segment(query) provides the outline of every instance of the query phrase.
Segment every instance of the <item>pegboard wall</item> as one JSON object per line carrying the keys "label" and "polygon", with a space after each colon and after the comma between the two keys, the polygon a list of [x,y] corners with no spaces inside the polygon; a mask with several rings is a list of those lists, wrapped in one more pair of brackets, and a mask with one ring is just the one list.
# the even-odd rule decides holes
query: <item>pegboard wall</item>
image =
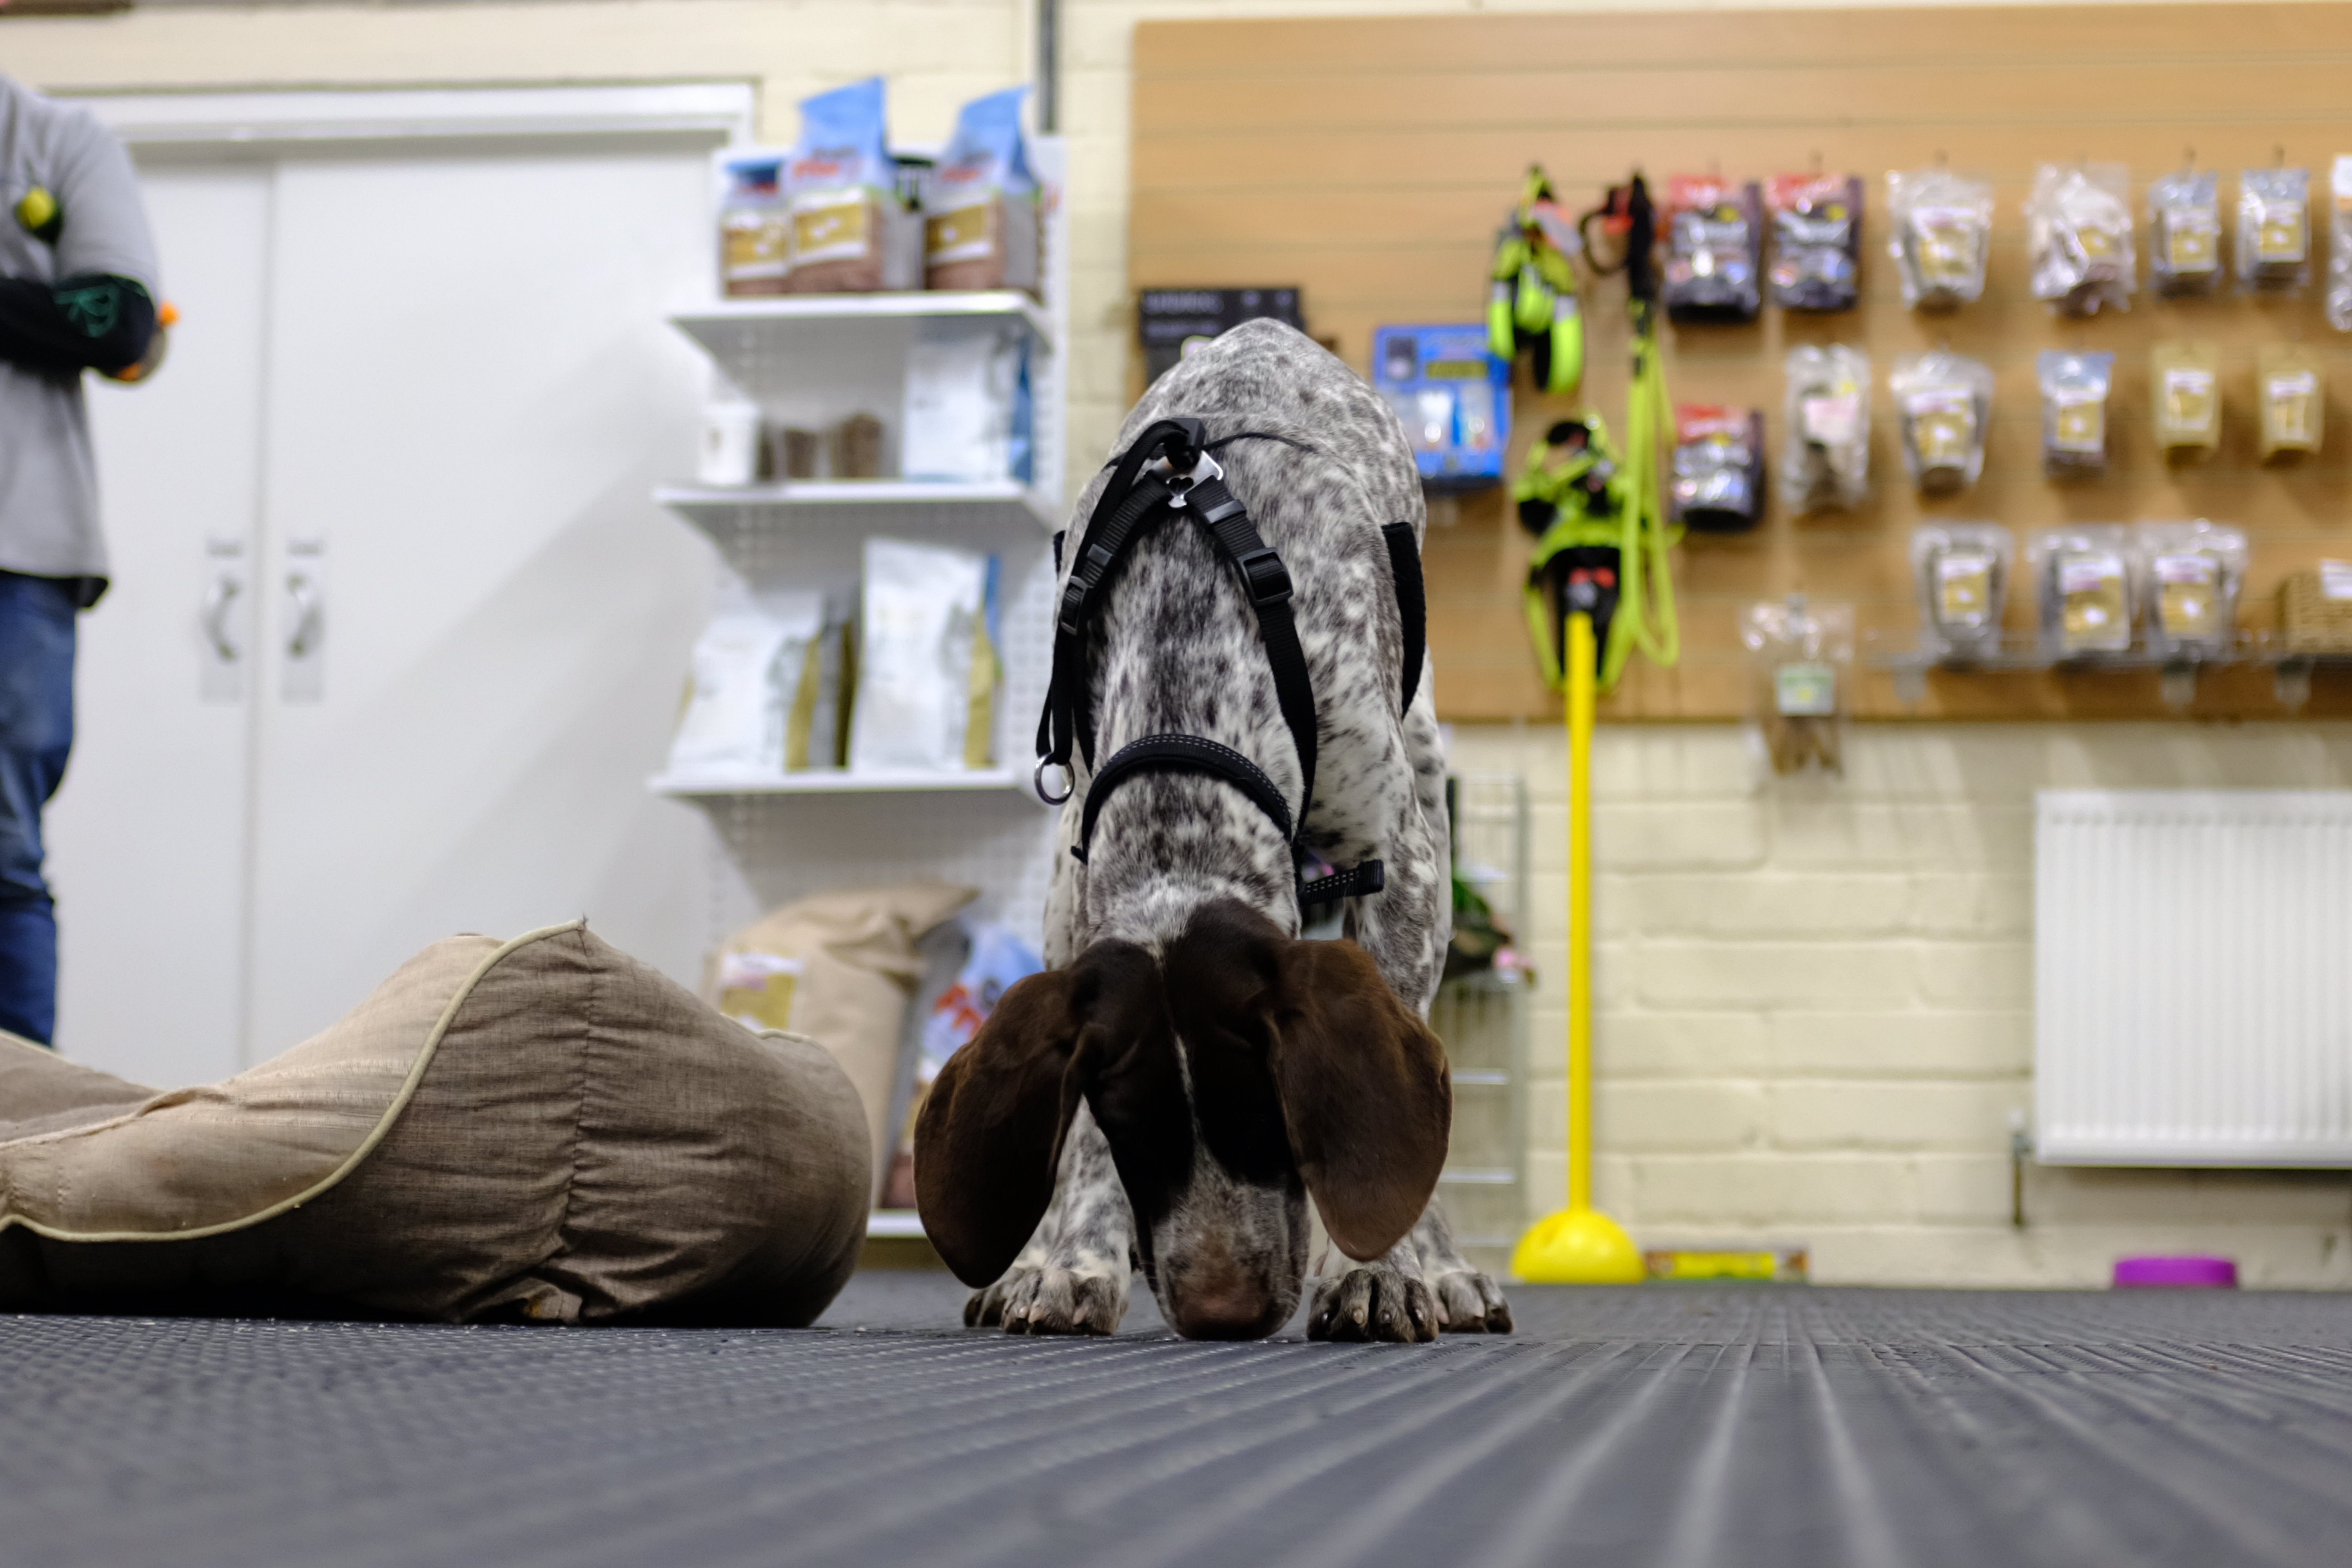
{"label": "pegboard wall", "polygon": [[[1857,511],[1793,519],[1776,501],[1753,534],[1687,540],[1674,563],[1685,645],[1679,668],[1633,668],[1603,717],[1701,720],[1742,716],[1747,692],[1735,619],[1740,605],[1795,591],[1855,605],[1866,650],[1890,654],[1916,641],[1908,536],[1922,520],[1998,521],[2019,535],[2058,523],[2207,518],[2245,528],[2252,542],[2240,624],[2270,626],[2281,577],[2324,556],[2352,556],[2352,339],[2327,327],[2317,299],[2157,300],[2146,289],[2145,184],[2189,158],[2220,172],[2226,222],[2242,168],[2284,162],[2312,170],[2315,275],[2324,268],[2328,165],[2352,141],[2352,5],[2292,4],[1611,14],[1141,24],[1137,30],[1129,279],[1132,287],[1300,285],[1310,329],[1363,371],[1376,325],[1481,319],[1492,243],[1530,162],[1542,163],[1572,212],[1638,168],[1659,193],[1676,172],[1753,178],[1820,168],[1864,177],[1863,303],[1849,313],[1809,318],[1770,308],[1751,326],[1664,326],[1667,386],[1676,401],[1760,406],[1778,464],[1785,352],[1799,342],[1856,344],[1873,359],[1873,497]],[[1425,563],[1440,713],[1456,721],[1557,715],[1528,654],[1519,601],[1528,542],[1498,490],[1434,504]],[[2126,314],[2063,321],[2030,295],[2023,204],[2038,162],[2121,161],[2131,168],[2142,283]],[[1986,295],[1951,315],[1906,310],[1886,247],[1885,172],[1938,161],[1993,182],[1998,202]],[[1886,374],[1895,355],[1943,346],[1989,362],[1997,376],[1982,481],[1954,497],[1919,498],[1904,479]],[[1864,669],[1854,691],[1857,714],[1887,718],[2159,717],[2170,712],[2156,671],[1934,672],[1922,700],[1903,702],[1885,671]],[[2115,351],[2112,467],[2098,480],[2055,482],[2042,476],[2035,353],[2049,347]],[[2206,463],[2168,464],[2149,430],[2149,345],[2174,338],[2215,338],[2223,347],[2221,447]],[[2259,344],[2288,340],[2315,348],[2324,368],[2325,447],[2293,467],[2256,462],[2253,366]],[[1622,429],[1628,342],[1622,277],[1587,288],[1588,377],[1579,398],[1542,397],[1518,374],[1511,471],[1533,432],[1586,405]],[[2187,711],[2209,717],[2284,717],[2270,670],[2245,666],[2206,673]],[[2323,668],[2304,713],[2352,716],[2352,678]],[[2010,628],[2029,631],[2033,612],[2021,571],[2012,584]]]}

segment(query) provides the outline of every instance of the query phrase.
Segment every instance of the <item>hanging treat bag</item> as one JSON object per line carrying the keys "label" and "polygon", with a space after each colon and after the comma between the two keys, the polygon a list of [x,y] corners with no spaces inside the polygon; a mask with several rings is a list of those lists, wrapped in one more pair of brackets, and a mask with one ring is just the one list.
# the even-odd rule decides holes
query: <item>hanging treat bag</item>
{"label": "hanging treat bag", "polygon": [[1911,555],[1920,604],[1924,650],[1940,658],[1976,658],[1999,652],[2008,583],[2015,548],[2009,530],[1988,521],[1926,524],[1913,531]]}
{"label": "hanging treat bag", "polygon": [[2128,170],[2121,163],[2095,163],[2067,165],[2040,164],[2026,206],[2032,292],[2063,316],[2090,316],[2103,309],[2127,310],[2136,279]]}
{"label": "hanging treat bag", "polygon": [[1772,258],[1768,277],[1773,301],[1783,308],[1813,312],[1851,310],[1857,304],[1863,187],[1860,177],[1815,174],[1774,175],[1766,187],[1772,239]]}
{"label": "hanging treat bag", "polygon": [[2221,426],[2220,345],[2211,340],[2158,342],[2150,348],[2152,428],[2158,447],[2168,456],[2204,457],[2218,447]]}
{"label": "hanging treat bag", "polygon": [[1896,263],[1905,304],[1916,308],[1948,309],[1978,300],[1983,293],[1993,210],[1993,192],[1989,183],[1935,169],[1888,173],[1889,214],[1894,231],[1889,251]]}
{"label": "hanging treat bag", "polygon": [[934,289],[1020,289],[1037,296],[1041,289],[1041,214],[1039,187],[1028,163],[1020,114],[1028,88],[1020,86],[978,99],[961,110],[954,133],[929,181],[925,196],[925,287]]}
{"label": "hanging treat bag", "polygon": [[1945,494],[1974,483],[1981,474],[1994,374],[1983,362],[1940,351],[1898,357],[1890,374],[1890,387],[1896,406],[1906,471],[1922,493]]}
{"label": "hanging treat bag", "polygon": [[1785,442],[1780,483],[1783,503],[1798,513],[1830,509],[1853,510],[1868,492],[1870,365],[1861,350],[1843,345],[1803,345],[1790,351],[1785,363]]}
{"label": "hanging treat bag", "polygon": [[1661,292],[1669,318],[1678,321],[1745,322],[1755,319],[1760,308],[1762,206],[1760,187],[1755,183],[1737,184],[1712,176],[1680,176],[1669,180],[1666,207],[1667,253]]}
{"label": "hanging treat bag", "polygon": [[2042,446],[2044,472],[2051,477],[2080,477],[2104,473],[2109,461],[2108,411],[2114,354],[2104,351],[2078,353],[2045,350],[2036,357],[2042,401]]}
{"label": "hanging treat bag", "polygon": [[2121,525],[2090,524],[2047,531],[2035,535],[2029,547],[2029,561],[2039,586],[2041,631],[2044,656],[2061,659],[2127,652],[2131,647],[2133,558],[2126,531]]}
{"label": "hanging treat bag", "polygon": [[872,291],[916,287],[920,218],[907,212],[899,196],[898,171],[887,147],[883,81],[877,77],[802,100],[802,132],[786,168],[785,190],[791,216],[793,256],[789,284],[793,292]]}
{"label": "hanging treat bag", "polygon": [[2243,531],[2198,519],[2190,521],[2142,523],[2136,531],[2145,597],[2144,617],[2149,651],[2163,656],[2219,657],[2234,646],[2236,607],[2248,552]]}
{"label": "hanging treat bag", "polygon": [[2310,281],[2309,170],[2295,166],[2244,170],[2241,179],[2235,254],[2240,288],[2252,292],[2290,294],[2300,292]]}
{"label": "hanging treat bag", "polygon": [[2209,294],[2218,289],[2222,279],[2221,247],[2222,226],[2216,174],[2210,170],[2186,169],[2153,179],[2147,196],[2149,223],[2151,287],[2157,294],[2172,297]]}
{"label": "hanging treat bag", "polygon": [[2330,325],[2339,331],[2352,331],[2352,153],[2336,157],[2332,167],[2327,285],[2325,300],[2326,313]]}
{"label": "hanging treat bag", "polygon": [[2319,357],[2315,351],[2298,343],[2263,344],[2257,355],[2256,386],[2259,418],[2259,457],[2262,461],[2317,452],[2320,448],[2324,402]]}
{"label": "hanging treat bag", "polygon": [[783,170],[790,154],[778,149],[736,149],[722,151],[713,160],[719,183],[720,289],[725,297],[775,295],[788,291],[791,263],[791,220],[783,192]]}
{"label": "hanging treat bag", "polygon": [[1849,605],[1810,605],[1801,595],[1792,595],[1785,603],[1748,605],[1741,616],[1741,637],[1748,654],[1751,713],[1775,773],[1788,775],[1813,766],[1832,774],[1842,773],[1842,730],[1853,650],[1853,607]]}
{"label": "hanging treat bag", "polygon": [[1675,407],[1676,444],[1673,456],[1669,498],[1672,521],[1702,531],[1728,532],[1751,530],[1762,517],[1764,422],[1760,411],[1710,405],[1682,405]]}

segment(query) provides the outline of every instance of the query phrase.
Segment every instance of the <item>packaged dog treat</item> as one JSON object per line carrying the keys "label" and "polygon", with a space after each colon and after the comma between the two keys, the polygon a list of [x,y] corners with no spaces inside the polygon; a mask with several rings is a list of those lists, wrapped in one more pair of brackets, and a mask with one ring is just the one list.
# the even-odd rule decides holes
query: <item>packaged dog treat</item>
{"label": "packaged dog treat", "polygon": [[2029,544],[2029,564],[2037,584],[2042,647],[2046,657],[2062,659],[2127,652],[2131,645],[2133,603],[2133,554],[2126,531],[2121,525],[2084,524],[2037,532]]}
{"label": "packaged dog treat", "polygon": [[2221,346],[2212,340],[2159,341],[2150,348],[2152,420],[2157,445],[2168,454],[2204,455],[2218,448],[2221,426]]}
{"label": "packaged dog treat", "polygon": [[2107,410],[2112,381],[2113,353],[2103,351],[2078,353],[2045,350],[2036,357],[2043,406],[2043,468],[2050,477],[2078,477],[2104,472],[2108,463],[2109,444]]}
{"label": "packaged dog treat", "polygon": [[996,557],[960,547],[868,537],[865,544],[856,701],[852,717],[849,761],[852,770],[946,770],[988,766],[993,740],[995,695],[999,683]]}
{"label": "packaged dog treat", "polygon": [[1906,305],[1918,308],[1947,309],[1978,300],[1983,292],[1993,210],[1992,186],[1939,167],[1923,170],[1889,172],[1888,178],[1889,217],[1895,233],[1889,249],[1896,263]]}
{"label": "packaged dog treat", "polygon": [[1810,605],[1802,595],[1792,595],[1786,602],[1749,605],[1742,614],[1741,637],[1748,656],[1751,711],[1775,773],[1788,775],[1813,766],[1831,773],[1842,773],[1842,728],[1853,650],[1853,608],[1845,605]]}
{"label": "packaged dog treat", "polygon": [[2007,529],[1987,521],[1923,524],[1912,536],[1911,555],[1920,604],[1924,649],[1940,658],[1979,658],[1999,652],[2014,542]]}
{"label": "packaged dog treat", "polygon": [[2326,310],[2330,325],[2339,331],[2352,331],[2352,154],[2339,155],[2334,162],[2331,179],[2330,237]]}
{"label": "packaged dog treat", "polygon": [[2213,293],[2222,281],[2221,244],[2222,226],[2216,173],[2210,170],[2184,169],[2152,180],[2147,195],[2150,231],[2150,274],[2152,289],[2164,296],[2190,296]]}
{"label": "packaged dog treat", "polygon": [[2243,531],[2198,520],[2189,521],[2142,523],[2136,531],[2144,589],[2144,616],[2149,650],[2159,655],[2218,656],[2228,652],[2235,642],[2236,611],[2248,551]]}
{"label": "packaged dog treat", "polygon": [[1772,300],[1782,308],[1814,312],[1851,310],[1858,301],[1863,184],[1859,177],[1816,174],[1775,175],[1766,186],[1773,244],[1769,279]]}
{"label": "packaged dog treat", "polygon": [[1675,407],[1676,443],[1672,460],[1669,502],[1673,521],[1702,531],[1741,531],[1753,528],[1762,516],[1764,423],[1760,411],[1710,405],[1683,405]]}
{"label": "packaged dog treat", "polygon": [[791,292],[869,291],[916,287],[919,218],[908,213],[898,196],[898,172],[887,146],[883,81],[877,77],[802,100],[802,131],[787,165],[784,183],[792,229]]}
{"label": "packaged dog treat", "polygon": [[1990,418],[1993,373],[1983,362],[1942,351],[1897,357],[1890,375],[1890,385],[1896,409],[1906,470],[1922,493],[1946,494],[1975,482],[1982,471],[1985,435]]}
{"label": "packaged dog treat", "polygon": [[747,600],[717,615],[698,640],[692,657],[689,698],[670,752],[669,770],[681,774],[773,774],[786,766],[786,735],[792,706],[823,625],[822,595],[808,589]]}
{"label": "packaged dog treat", "polygon": [[1783,502],[1796,512],[1858,507],[1868,491],[1870,369],[1867,356],[1853,347],[1803,345],[1790,351],[1786,359],[1786,437],[1780,482]]}
{"label": "packaged dog treat", "polygon": [[2127,168],[2121,163],[2040,164],[2026,206],[2033,294],[2063,315],[2089,316],[2103,309],[2127,310],[2136,278]]}
{"label": "packaged dog treat", "polygon": [[1737,184],[1712,176],[1677,175],[1669,181],[1666,205],[1666,255],[1661,292],[1669,318],[1680,321],[1746,321],[1754,320],[1760,308],[1762,206],[1760,187],[1754,182]]}
{"label": "packaged dog treat", "polygon": [[2252,292],[2296,294],[2310,281],[2309,170],[2298,166],[2244,170],[2241,179],[2235,252],[2237,276],[2241,288]]}
{"label": "packaged dog treat", "polygon": [[934,289],[1019,289],[1041,294],[1040,190],[1029,164],[1020,119],[1027,88],[1024,86],[1002,90],[967,103],[960,112],[953,135],[927,182],[923,204],[925,228],[925,287]]}
{"label": "packaged dog treat", "polygon": [[2315,453],[2320,449],[2324,395],[2317,353],[2298,343],[2271,343],[2258,349],[2256,386],[2259,423],[2259,457],[2264,463],[2279,457]]}
{"label": "packaged dog treat", "polygon": [[949,1058],[977,1035],[1005,989],[1043,969],[1042,959],[1007,927],[994,921],[972,925],[967,956],[956,978],[936,1000],[924,1022],[915,1065],[913,1093],[880,1205],[887,1208],[912,1208],[916,1202],[912,1182],[913,1130],[925,1100]]}
{"label": "packaged dog treat", "polygon": [[728,298],[786,293],[791,265],[791,221],[783,193],[783,170],[790,154],[779,149],[737,149],[723,150],[714,160],[719,184],[720,290]]}
{"label": "packaged dog treat", "polygon": [[1027,336],[1020,327],[948,321],[924,321],[908,354],[900,470],[905,479],[954,482],[1032,481],[1034,468],[1031,397],[1027,369]]}

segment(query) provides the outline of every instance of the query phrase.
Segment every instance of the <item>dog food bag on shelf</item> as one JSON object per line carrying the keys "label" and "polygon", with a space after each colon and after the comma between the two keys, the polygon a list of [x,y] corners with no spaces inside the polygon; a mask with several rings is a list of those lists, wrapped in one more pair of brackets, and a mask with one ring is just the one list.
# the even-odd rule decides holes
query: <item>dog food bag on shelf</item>
{"label": "dog food bag on shelf", "polygon": [[1916,308],[1948,309],[1978,300],[1983,293],[1993,211],[1991,184],[1939,168],[1889,172],[1889,217],[1895,230],[1889,251],[1896,262],[1905,304]]}
{"label": "dog food bag on shelf", "polygon": [[2338,331],[2352,331],[2352,154],[2337,155],[2332,166],[2327,282],[2324,303],[2328,322]]}
{"label": "dog food bag on shelf", "polygon": [[783,169],[791,154],[780,149],[735,148],[718,153],[714,161],[719,184],[720,289],[726,297],[776,295],[788,291],[791,263],[791,220],[783,192]]}
{"label": "dog food bag on shelf", "polygon": [[790,688],[784,731],[784,765],[787,772],[839,770],[845,761],[855,649],[856,595],[855,589],[824,593],[819,627],[811,652],[800,661],[797,677]]}
{"label": "dog food bag on shelf", "polygon": [[994,556],[955,546],[869,537],[865,543],[859,648],[849,753],[852,770],[940,772],[988,766],[993,739],[995,698],[1000,680],[997,595],[998,564]]}
{"label": "dog food bag on shelf", "polygon": [[1870,365],[1865,353],[1847,345],[1802,345],[1790,352],[1785,362],[1786,437],[1780,485],[1784,504],[1797,513],[1858,507],[1868,492]]}
{"label": "dog food bag on shelf", "polygon": [[1034,470],[1033,414],[1025,331],[1018,326],[948,320],[923,321],[908,353],[900,471],[907,479],[958,483],[1032,482]]}
{"label": "dog food bag on shelf", "polygon": [[913,1090],[899,1131],[899,1141],[880,1204],[885,1208],[915,1207],[912,1169],[914,1127],[929,1091],[950,1058],[975,1037],[1004,992],[1019,981],[1043,971],[1042,960],[1018,935],[1002,923],[983,922],[971,928],[967,955],[954,981],[934,1001],[924,1021],[913,1073]]}
{"label": "dog food bag on shelf", "polygon": [[1772,258],[1768,275],[1772,301],[1785,309],[1814,312],[1852,310],[1858,301],[1863,183],[1859,177],[1816,174],[1774,175],[1766,187],[1772,240]]}
{"label": "dog food bag on shelf", "polygon": [[2042,447],[2044,473],[2053,478],[2102,474],[2107,467],[2110,446],[2107,417],[2114,355],[2105,351],[2079,353],[2045,350],[2036,357],[2042,405]]}
{"label": "dog food bag on shelf", "polygon": [[2159,295],[2177,297],[2210,294],[2219,288],[2224,275],[2221,258],[2222,226],[2216,174],[2210,170],[2186,169],[2155,178],[2149,185],[2147,201],[2149,222],[2151,289]]}
{"label": "dog food bag on shelf", "polygon": [[1700,531],[1728,532],[1751,530],[1762,517],[1764,425],[1761,411],[1709,405],[1682,405],[1675,407],[1676,444],[1672,457],[1669,498],[1672,521]]}
{"label": "dog food bag on shelf", "polygon": [[2324,395],[2319,356],[2315,350],[2298,343],[2264,343],[2257,353],[2256,389],[2259,421],[2259,457],[2262,461],[2317,452],[2321,446]]}
{"label": "dog food bag on shelf", "polygon": [[2029,565],[2037,584],[2042,646],[2045,656],[2059,660],[2129,651],[2132,639],[2134,556],[2126,531],[2120,525],[2085,524],[2040,531],[2029,542]]}
{"label": "dog food bag on shelf", "polygon": [[1754,182],[1739,184],[1711,176],[1677,175],[1669,180],[1666,205],[1666,254],[1661,292],[1669,318],[1678,321],[1744,322],[1756,319],[1761,305],[1762,200],[1760,187]]}
{"label": "dog food bag on shelf", "polygon": [[2310,281],[2309,170],[2299,166],[2243,170],[2241,180],[2235,251],[2237,279],[2242,289],[2253,292],[2292,294],[2300,292]]}
{"label": "dog food bag on shelf", "polygon": [[1924,650],[1942,658],[1979,658],[2000,651],[2008,580],[2014,556],[2014,542],[2008,529],[1987,521],[1924,524],[1914,531],[1910,551],[1920,600]]}
{"label": "dog food bag on shelf", "polygon": [[1922,493],[1945,494],[1974,483],[1981,474],[1994,377],[1990,368],[1980,361],[1941,351],[1897,357],[1890,374],[1890,385],[1897,413],[1906,471]]}
{"label": "dog food bag on shelf", "polygon": [[2153,430],[2158,447],[2168,455],[2203,456],[2218,448],[2221,427],[2221,349],[2212,340],[2160,341],[2150,347],[2150,390]]}
{"label": "dog food bag on shelf", "polygon": [[2136,281],[2128,170],[2121,163],[2040,164],[2026,205],[2032,292],[2063,316],[2090,316],[2103,309],[2127,310]]}
{"label": "dog food bag on shelf", "polygon": [[1814,767],[1833,774],[1842,773],[1842,721],[1846,708],[1854,642],[1852,605],[1809,605],[1802,595],[1792,595],[1784,602],[1747,605],[1741,616],[1741,637],[1748,658],[1751,714],[1775,773],[1789,774]]}
{"label": "dog food bag on shelf", "polygon": [[2246,536],[2241,529],[2200,521],[2141,523],[2136,531],[2144,592],[2144,621],[2149,650],[2158,655],[2213,657],[2228,653],[2235,643],[2237,605],[2248,553]]}
{"label": "dog food bag on shelf", "polygon": [[784,769],[790,710],[823,624],[821,595],[812,590],[772,595],[720,611],[707,626],[693,650],[688,702],[670,752],[669,770],[677,774],[768,776]]}
{"label": "dog food bag on shelf", "polygon": [[927,183],[925,199],[925,287],[934,289],[1022,289],[1036,296],[1041,290],[1040,191],[1029,164],[1020,120],[1026,86],[1006,89],[967,103],[959,114],[955,132]]}
{"label": "dog food bag on shelf", "polygon": [[803,100],[801,133],[787,165],[784,186],[792,225],[791,292],[837,292],[912,289],[919,284],[920,216],[908,213],[898,196],[898,170],[887,149],[883,81],[877,77]]}

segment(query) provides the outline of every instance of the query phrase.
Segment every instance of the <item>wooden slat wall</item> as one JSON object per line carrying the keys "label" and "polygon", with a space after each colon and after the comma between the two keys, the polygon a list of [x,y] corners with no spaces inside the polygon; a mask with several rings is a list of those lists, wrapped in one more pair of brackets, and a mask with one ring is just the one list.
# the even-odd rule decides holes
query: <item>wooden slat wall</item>
{"label": "wooden slat wall", "polygon": [[[1676,171],[1758,177],[1815,166],[1863,174],[1867,197],[1864,305],[1846,316],[1804,319],[1769,308],[1753,327],[1668,328],[1668,386],[1677,400],[1761,405],[1777,462],[1785,349],[1797,342],[1859,343],[1874,358],[1874,500],[1859,513],[1794,521],[1776,508],[1752,536],[1689,541],[1675,563],[1685,651],[1679,669],[1636,668],[1603,712],[1621,718],[1717,719],[1745,711],[1737,607],[1793,590],[1853,603],[1885,646],[1909,646],[1916,624],[1906,551],[1921,518],[1993,519],[2023,534],[2047,523],[2206,516],[2247,527],[2255,545],[2242,621],[2267,626],[2280,576],[2323,555],[2352,555],[2352,341],[2327,329],[2317,300],[2158,302],[2142,289],[2128,315],[2061,322],[2028,293],[2022,204],[2036,162],[2084,156],[2130,164],[2137,213],[2147,178],[2180,164],[2185,150],[2221,172],[2225,213],[2241,167],[2287,159],[2313,169],[2316,224],[2332,156],[2352,149],[2352,5],[2294,4],[1372,18],[1140,24],[1136,45],[1129,277],[1132,286],[1299,284],[1312,329],[1363,370],[1376,324],[1480,318],[1491,242],[1530,159],[1543,163],[1574,210],[1639,166],[1658,188]],[[1517,603],[1528,541],[1490,491],[1432,531],[1427,564],[1442,712],[1466,721],[1556,712],[1534,673]],[[1993,264],[1985,300],[1948,317],[1919,317],[1903,308],[1885,246],[1884,174],[1941,155],[1999,186]],[[1895,355],[1944,344],[1990,362],[1999,376],[1984,481],[1957,498],[1922,501],[1904,480],[1885,377]],[[1900,707],[1887,676],[1864,674],[1855,710],[1874,717],[2130,717],[2165,714],[2152,673],[1937,674],[1921,706]],[[2105,480],[2060,486],[2041,478],[2034,353],[2051,346],[2116,350],[2116,463]],[[2210,464],[2169,468],[2147,432],[2147,345],[2191,335],[2225,343],[2225,442]],[[2257,343],[2311,342],[2326,360],[2326,447],[2298,468],[2262,468],[2253,460],[2252,365]],[[1620,430],[1625,395],[1623,284],[1614,278],[1589,291],[1589,403]],[[2267,672],[2241,668],[2205,678],[2191,712],[2210,717],[2279,717]],[[1574,404],[1528,391],[1522,368],[1515,447]],[[2306,714],[2352,714],[2352,683],[2322,671]],[[2028,628],[2033,611],[2020,595],[2011,623]]]}

